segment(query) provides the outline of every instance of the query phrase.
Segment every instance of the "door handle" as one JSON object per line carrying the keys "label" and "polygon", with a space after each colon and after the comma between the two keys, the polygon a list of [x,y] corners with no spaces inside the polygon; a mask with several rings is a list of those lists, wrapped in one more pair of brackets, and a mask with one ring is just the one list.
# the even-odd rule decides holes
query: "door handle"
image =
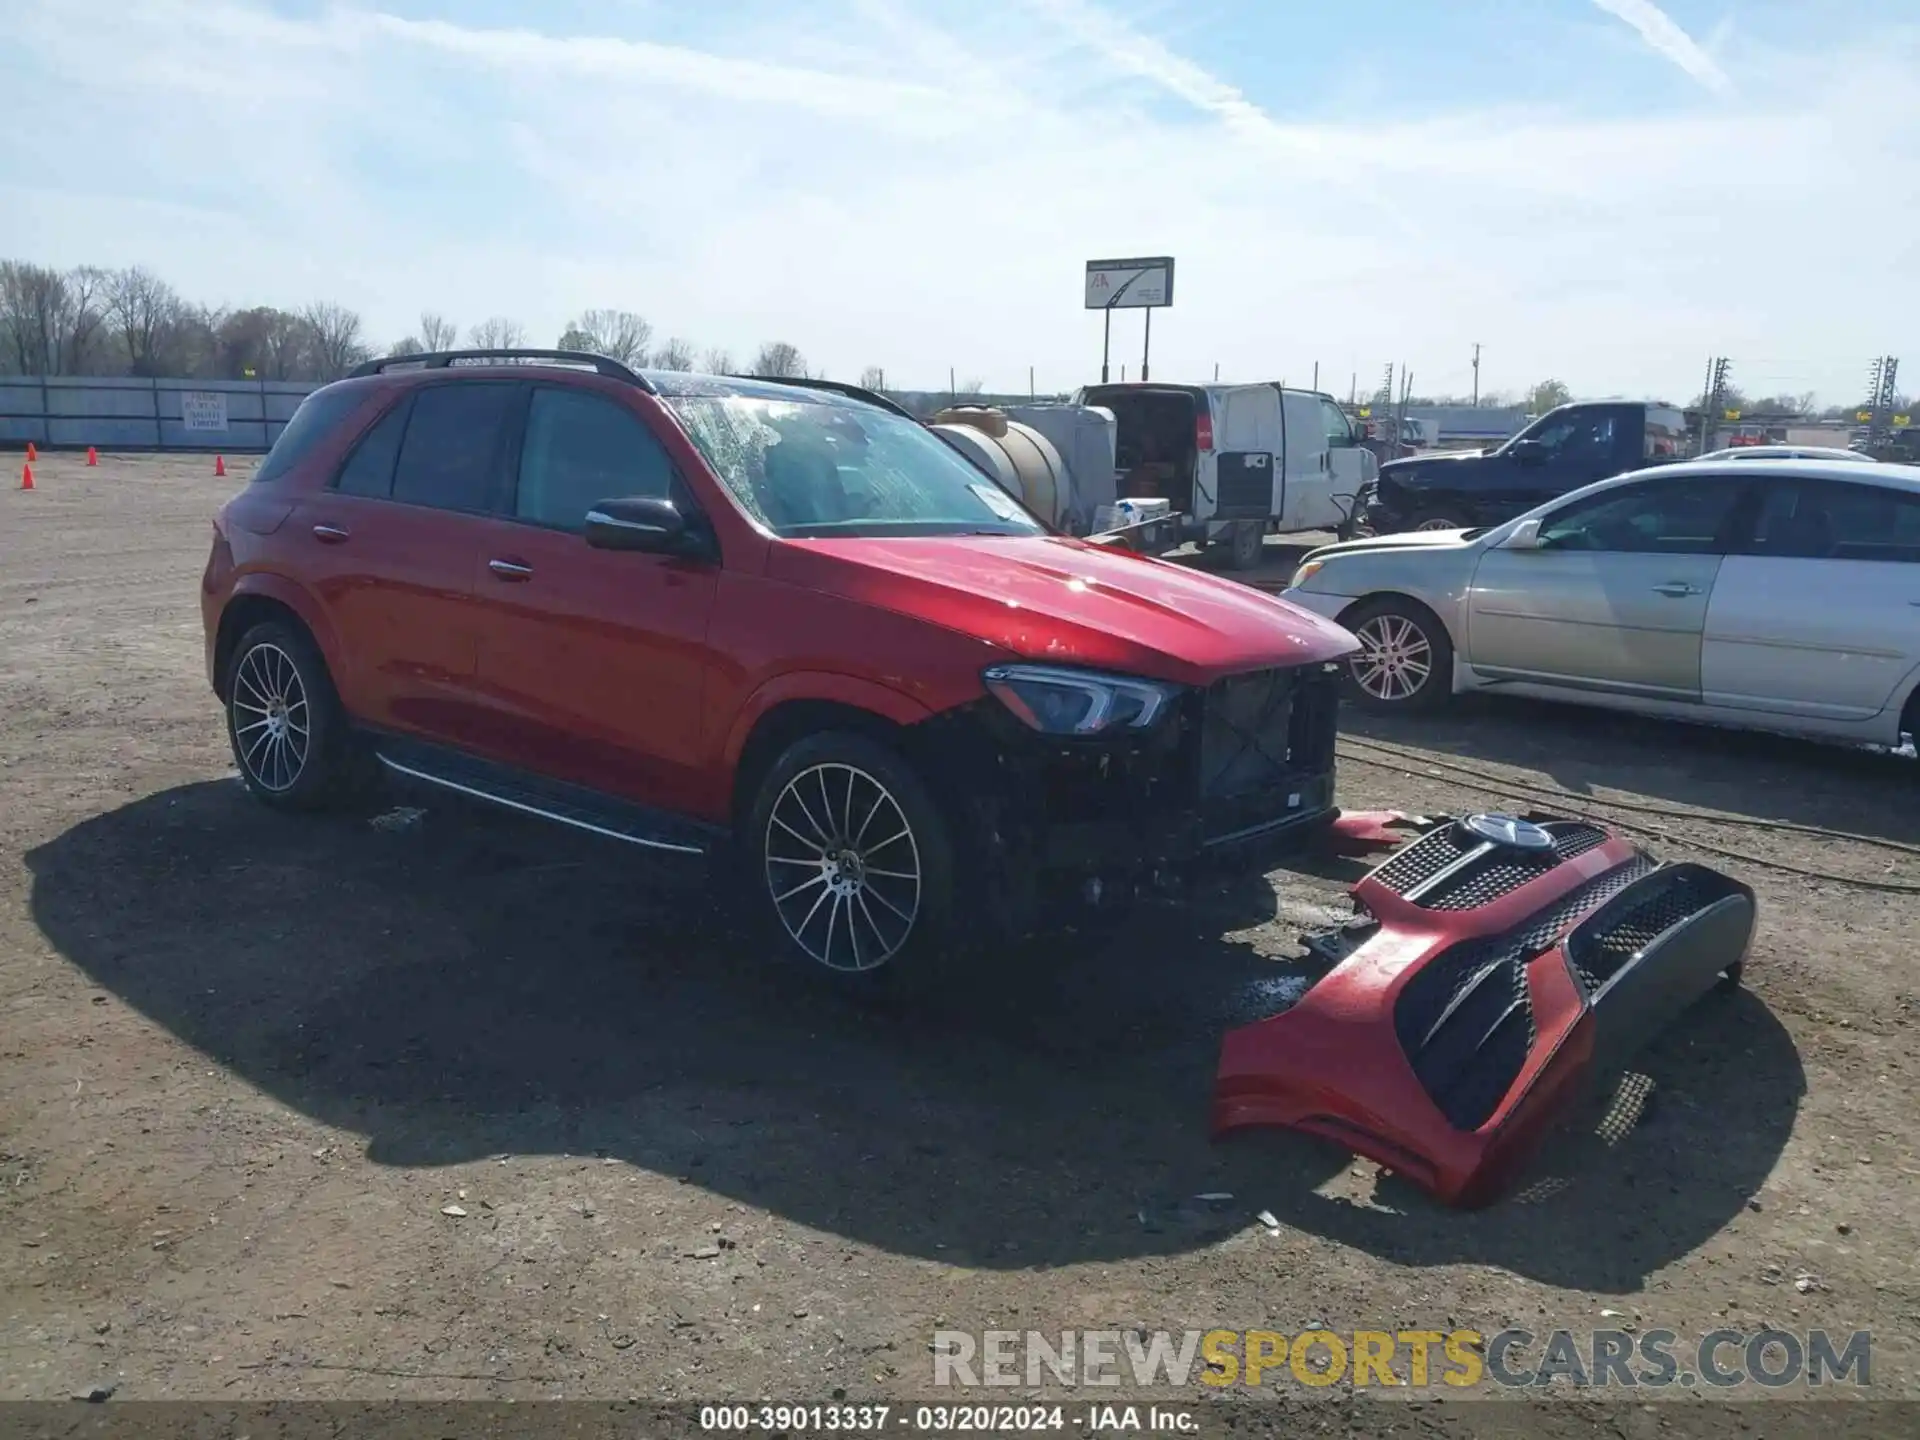
{"label": "door handle", "polygon": [[312,534],[323,543],[338,544],[348,539],[350,532],[343,528],[328,524],[317,524],[312,527]]}
{"label": "door handle", "polygon": [[518,561],[500,558],[489,560],[489,568],[496,577],[504,581],[523,581],[531,577],[532,570],[530,566]]}
{"label": "door handle", "polygon": [[1682,582],[1672,582],[1653,587],[1656,593],[1673,598],[1682,598],[1695,596],[1701,593],[1698,587]]}

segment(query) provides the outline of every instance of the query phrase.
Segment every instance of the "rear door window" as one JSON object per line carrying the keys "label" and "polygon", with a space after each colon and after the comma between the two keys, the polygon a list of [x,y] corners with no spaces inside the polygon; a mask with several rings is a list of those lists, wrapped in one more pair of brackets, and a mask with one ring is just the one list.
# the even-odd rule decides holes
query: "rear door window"
{"label": "rear door window", "polygon": [[1858,560],[1920,564],[1920,496],[1881,486],[1796,478],[1779,480],[1768,488],[1750,549],[1753,555],[1780,558]]}
{"label": "rear door window", "polygon": [[411,396],[404,396],[359,441],[349,455],[335,481],[335,488],[342,493],[374,498],[387,498],[391,496],[396,463],[410,407]]}
{"label": "rear door window", "polygon": [[396,501],[440,509],[480,513],[493,508],[499,489],[500,443],[521,387],[512,382],[450,382],[423,387],[415,393],[394,477],[391,497]]}
{"label": "rear door window", "polygon": [[365,388],[328,387],[309,394],[296,409],[252,478],[253,485],[279,480],[331,435],[339,424],[351,415],[368,398]]}

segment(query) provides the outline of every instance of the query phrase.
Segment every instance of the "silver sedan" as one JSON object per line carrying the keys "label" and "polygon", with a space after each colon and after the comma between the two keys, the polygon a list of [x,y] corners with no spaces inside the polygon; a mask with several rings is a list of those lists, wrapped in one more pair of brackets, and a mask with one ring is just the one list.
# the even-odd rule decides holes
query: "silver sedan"
{"label": "silver sedan", "polygon": [[1490,529],[1399,534],[1327,546],[1306,556],[1283,598],[1340,622],[1363,642],[1350,662],[1350,695],[1364,707],[1391,712],[1432,709],[1459,692],[1494,690],[1732,726],[1893,745],[1920,727],[1920,466],[1781,459],[1762,465],[1742,461],[1690,462],[1603,480]]}

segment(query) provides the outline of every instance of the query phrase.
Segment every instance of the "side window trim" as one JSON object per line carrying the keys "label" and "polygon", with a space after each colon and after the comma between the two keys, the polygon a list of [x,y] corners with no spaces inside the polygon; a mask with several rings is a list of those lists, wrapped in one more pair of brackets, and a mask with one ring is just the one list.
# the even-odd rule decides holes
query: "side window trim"
{"label": "side window trim", "polygon": [[388,473],[386,492],[378,497],[354,494],[354,498],[379,499],[391,503],[394,478],[412,416],[413,391],[402,392],[397,402],[378,411],[350,444],[327,482],[328,490],[339,494],[342,479],[363,447],[368,443],[376,430],[396,414],[402,414],[394,450],[393,463]]}

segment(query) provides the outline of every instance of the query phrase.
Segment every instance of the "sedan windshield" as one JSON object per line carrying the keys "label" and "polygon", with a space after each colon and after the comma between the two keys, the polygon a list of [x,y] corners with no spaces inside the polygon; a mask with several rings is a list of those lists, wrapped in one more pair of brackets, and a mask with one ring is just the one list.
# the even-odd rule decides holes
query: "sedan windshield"
{"label": "sedan windshield", "polygon": [[736,395],[665,397],[695,445],[736,499],[772,532],[785,538],[959,534],[1032,535],[1046,532],[1021,504],[927,429],[913,421],[881,411],[807,400],[771,399]]}

